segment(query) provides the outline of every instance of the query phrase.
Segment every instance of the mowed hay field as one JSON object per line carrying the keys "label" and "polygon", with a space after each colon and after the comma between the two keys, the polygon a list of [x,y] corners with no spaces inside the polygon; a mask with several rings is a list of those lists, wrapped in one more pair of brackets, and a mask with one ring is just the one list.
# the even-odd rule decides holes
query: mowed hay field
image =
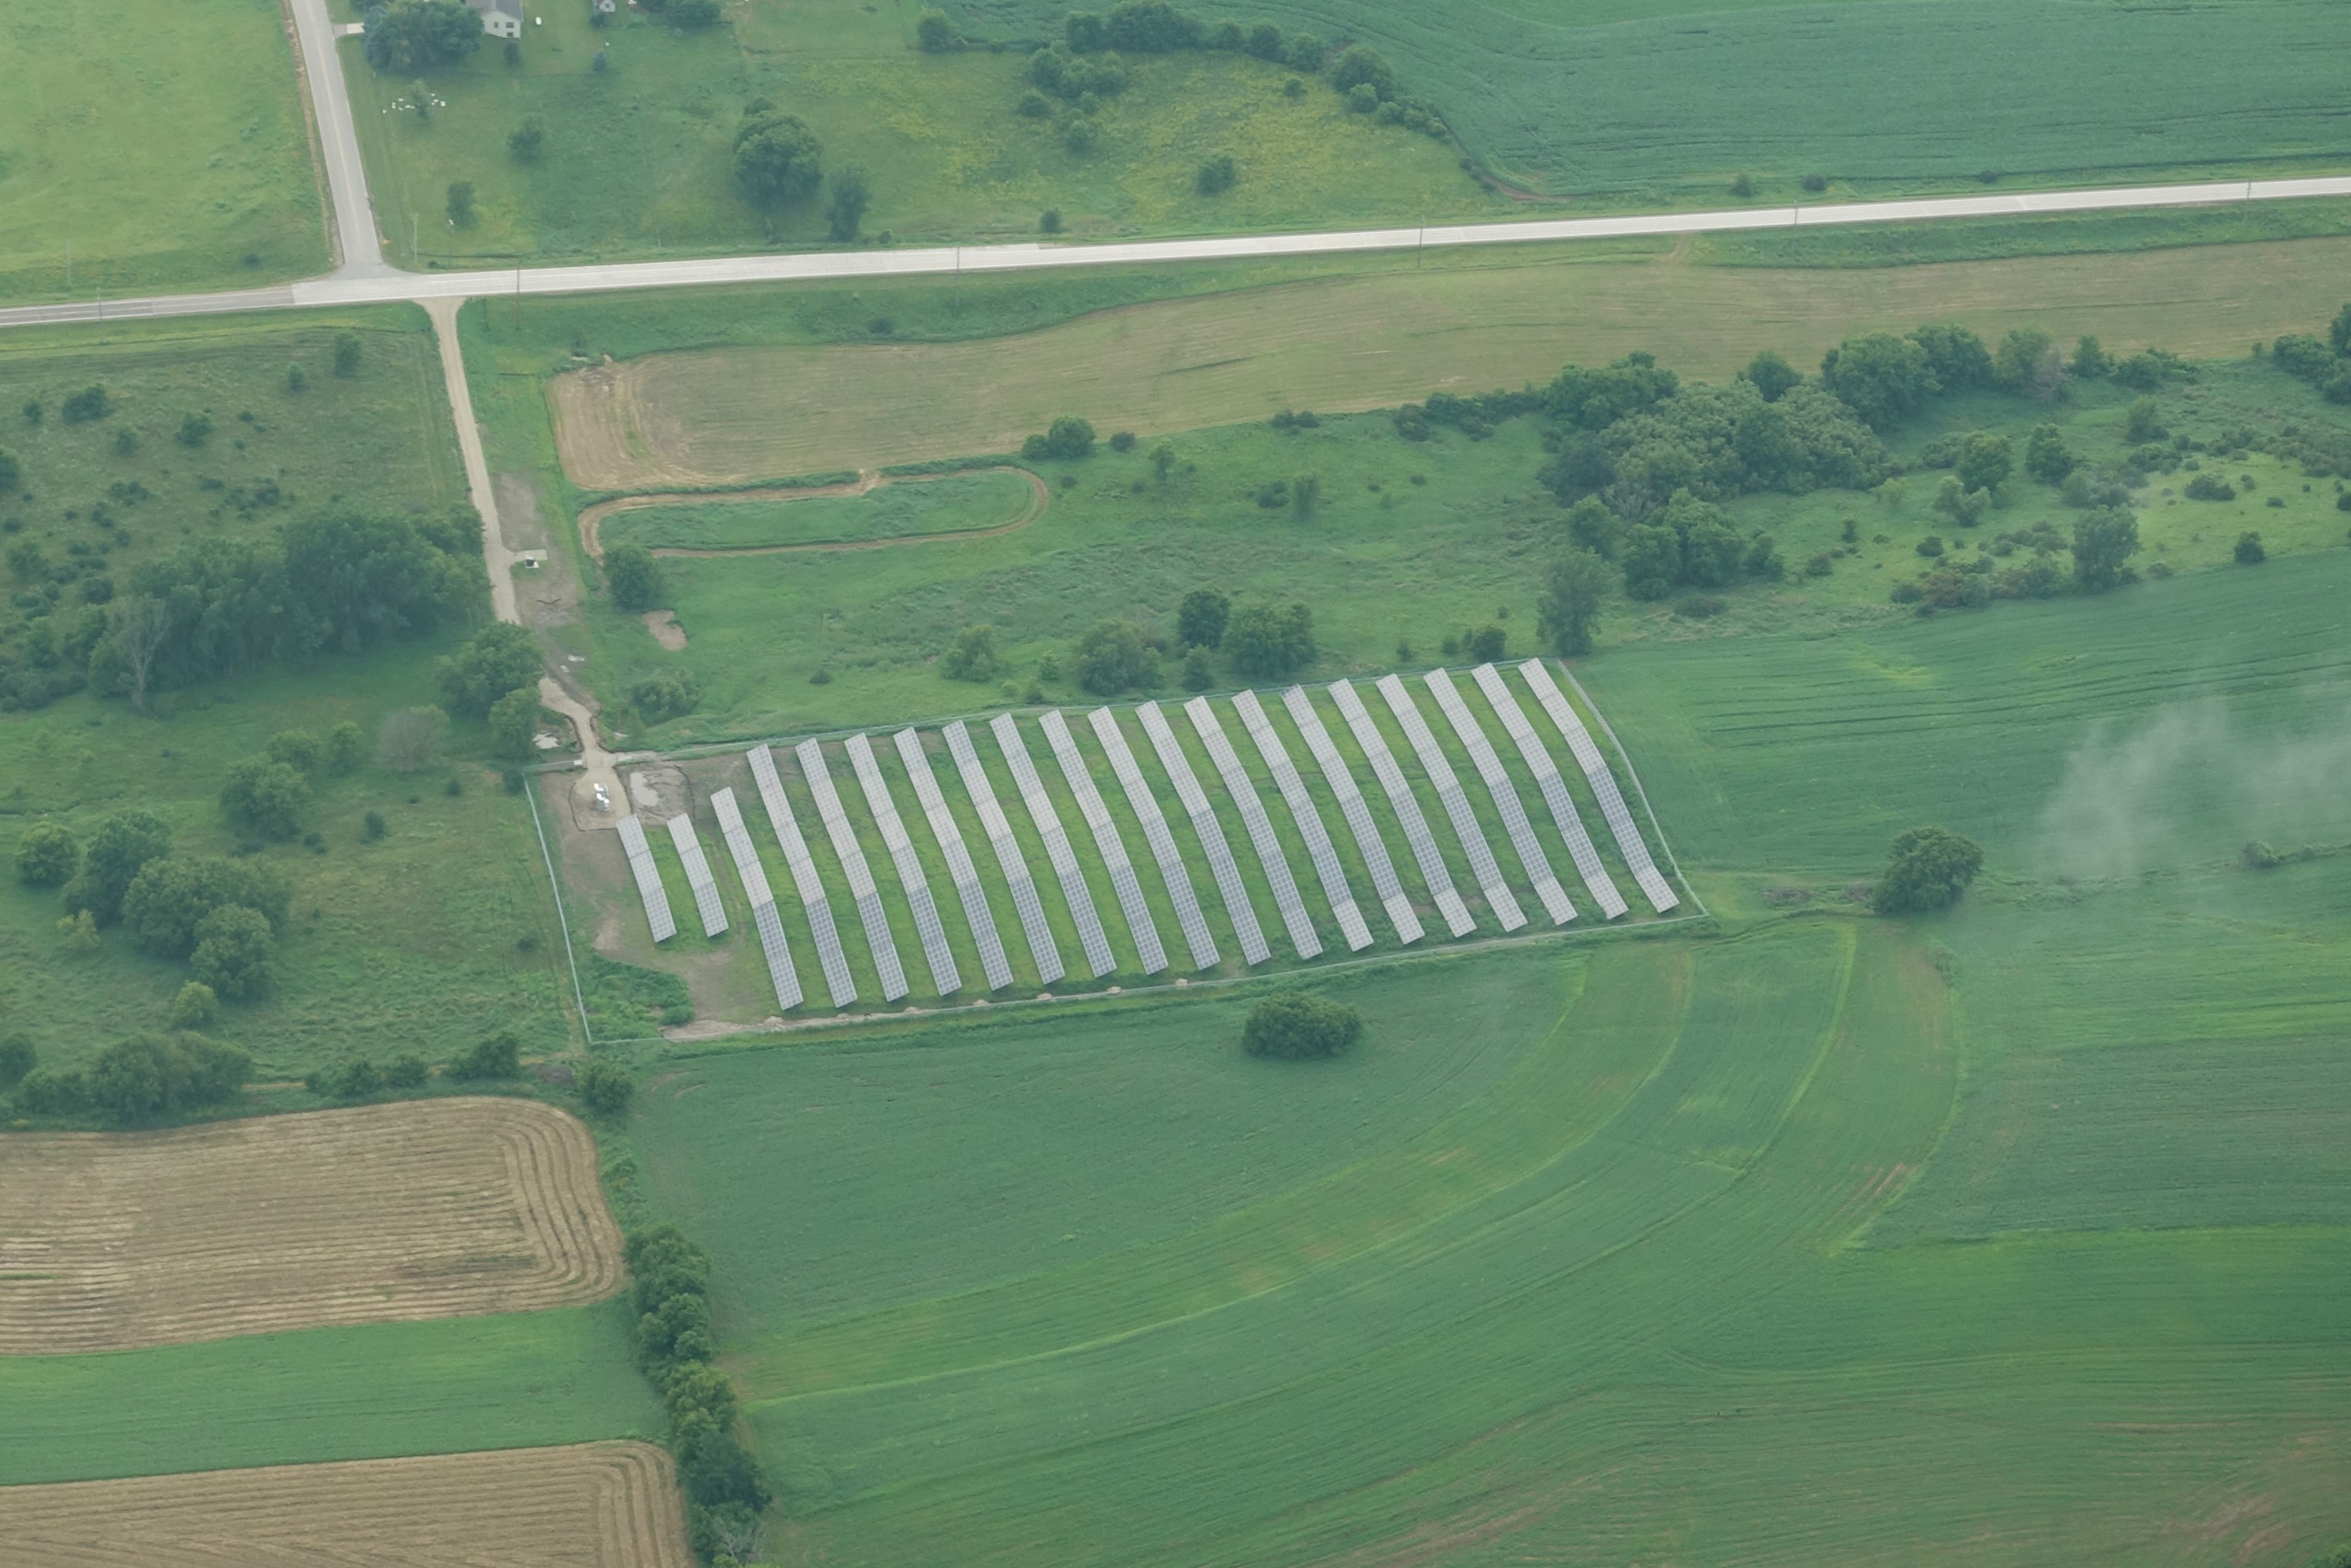
{"label": "mowed hay field", "polygon": [[2112,349],[2152,344],[2191,356],[2239,356],[2252,340],[2312,329],[2340,307],[2351,240],[2312,240],[2102,256],[2053,256],[1858,271],[1695,267],[1656,259],[1498,267],[1476,263],[1310,281],[1115,308],[1007,339],[939,342],[787,343],[653,353],[557,375],[547,392],[565,474],[587,491],[741,484],[811,473],[1007,452],[1061,413],[1081,413],[1104,434],[1122,428],[1150,435],[1268,416],[1286,407],[1344,412],[1393,406],[1438,390],[1470,392],[1550,379],[1564,362],[1601,363],[1639,348],[1687,375],[1721,378],[1766,346],[1807,367],[1850,331],[1951,319],[1994,339],[2012,326],[2037,325],[2065,340],[2090,332]]}
{"label": "mowed hay field", "polygon": [[[1026,1013],[701,1057],[647,1090],[633,1136],[658,1207],[714,1243],[718,1329],[786,1500],[789,1557],[849,1563],[1951,1563],[2032,1566],[2060,1559],[2297,1568],[2351,1535],[2351,1183],[2335,1131],[2351,1012],[2342,768],[2351,721],[2342,618],[2351,553],[2273,570],[2197,573],[2079,601],[1813,635],[1706,637],[1606,652],[1583,666],[1722,935],[1472,952],[1318,977],[1370,1020],[1359,1051],[1313,1066],[1254,1061],[1236,1043],[1250,991]],[[1924,920],[1866,917],[1838,895],[1876,870],[1893,831],[1937,820],[1983,840],[1988,869],[1958,912]],[[2255,872],[2235,852],[2257,832],[2291,858]]]}
{"label": "mowed hay field", "polygon": [[0,1488],[0,1525],[11,1563],[28,1568],[100,1568],[134,1561],[146,1568],[214,1568],[261,1563],[332,1563],[339,1568],[466,1568],[493,1562],[502,1568],[688,1568],[692,1564],[669,1456],[648,1443],[608,1442],[555,1448],[344,1463],[310,1464],[52,1485]]}
{"label": "mowed hay field", "polygon": [[0,1142],[0,1354],[53,1354],[145,1346],[320,1326],[523,1312],[582,1304],[610,1295],[621,1283],[620,1236],[601,1197],[593,1137],[573,1116],[532,1100],[485,1098],[424,1101],[246,1120],[156,1134],[23,1134]]}

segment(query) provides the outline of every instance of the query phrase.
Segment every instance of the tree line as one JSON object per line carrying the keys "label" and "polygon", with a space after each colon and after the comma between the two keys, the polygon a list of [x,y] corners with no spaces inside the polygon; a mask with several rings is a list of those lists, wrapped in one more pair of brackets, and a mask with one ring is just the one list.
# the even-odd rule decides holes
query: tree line
{"label": "tree line", "polygon": [[671,1224],[633,1232],[625,1241],[624,1259],[635,1281],[636,1336],[640,1365],[664,1402],[680,1483],[687,1497],[690,1542],[698,1557],[708,1563],[722,1554],[741,1562],[755,1556],[759,1514],[772,1500],[772,1491],[757,1461],[736,1436],[740,1406],[733,1385],[716,1361],[707,1295],[710,1271],[707,1254]]}

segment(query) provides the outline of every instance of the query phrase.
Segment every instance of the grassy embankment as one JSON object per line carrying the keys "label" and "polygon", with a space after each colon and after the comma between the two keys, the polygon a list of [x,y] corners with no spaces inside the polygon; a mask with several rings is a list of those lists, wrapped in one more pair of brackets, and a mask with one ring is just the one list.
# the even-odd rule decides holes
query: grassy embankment
{"label": "grassy embankment", "polygon": [[90,0],[16,13],[0,43],[0,75],[11,87],[0,99],[0,301],[10,303],[249,287],[326,270],[329,255],[304,105],[284,13],[272,0]]}
{"label": "grassy embankment", "polygon": [[[654,1091],[635,1136],[657,1207],[718,1239],[720,1326],[802,1546],[841,1561],[1289,1562],[1446,1542],[1450,1560],[1645,1560],[1659,1552],[1859,1563],[1924,1550],[1986,1564],[2067,1551],[2295,1565],[2349,1529],[2340,1461],[2346,1174],[2318,1104],[2340,1077],[2344,806],[2324,784],[2344,747],[2343,557],[2283,573],[2191,573],[2121,596],[1850,631],[1652,643],[1605,653],[1589,670],[1684,854],[1731,910],[1730,938],[1483,954],[1329,977],[1374,1022],[1358,1055],[1303,1070],[1250,1061],[1232,1045],[1245,996],[948,1023],[874,1038],[704,1056]],[[1895,829],[1938,820],[1986,843],[1988,877],[1955,915],[1905,923],[1833,913]],[[2321,856],[2263,873],[2233,862],[2251,833]]]}
{"label": "grassy embankment", "polygon": [[[17,422],[4,444],[20,456],[28,497],[0,507],[0,520],[24,522],[7,543],[35,542],[51,563],[85,560],[123,591],[137,563],[189,545],[255,536],[333,499],[392,510],[436,509],[463,497],[463,481],[432,346],[411,312],[348,314],[363,342],[360,374],[339,379],[329,370],[333,322],[197,322],[9,337],[0,347],[0,374],[47,406],[38,428]],[[503,793],[478,759],[478,738],[459,728],[448,764],[407,776],[372,766],[322,785],[301,821],[325,848],[288,844],[261,852],[292,883],[292,919],[280,948],[281,987],[260,1001],[228,1008],[216,1032],[255,1053],[263,1078],[286,1079],[350,1055],[446,1057],[496,1028],[515,1028],[533,1051],[561,1049],[568,1036],[559,936],[526,803]],[[323,734],[348,718],[370,736],[390,710],[439,700],[430,666],[464,637],[453,630],[364,655],[326,654],[307,670],[263,670],[152,696],[147,713],[81,692],[37,712],[0,715],[0,851],[11,852],[22,829],[52,818],[85,835],[110,812],[152,810],[173,827],[177,853],[230,853],[236,846],[215,801],[229,766],[285,728]],[[0,882],[0,1013],[33,1039],[46,1066],[72,1067],[126,1034],[162,1027],[186,966],[138,953],[120,929],[104,934],[97,952],[77,956],[60,943],[56,894],[21,885],[11,870]],[[94,423],[63,424],[59,398],[93,382],[105,384],[120,411]],[[201,448],[175,441],[183,414],[209,410],[216,428]],[[111,502],[110,527],[93,519],[110,486],[136,482],[147,498]],[[88,578],[61,591],[53,619],[82,614]],[[391,831],[378,842],[364,839],[363,817],[381,810]],[[23,655],[25,607],[12,609],[10,652]],[[235,506],[268,483],[280,491],[277,505]],[[308,390],[287,391],[288,362],[307,366]],[[134,451],[117,450],[119,431],[135,434]]]}

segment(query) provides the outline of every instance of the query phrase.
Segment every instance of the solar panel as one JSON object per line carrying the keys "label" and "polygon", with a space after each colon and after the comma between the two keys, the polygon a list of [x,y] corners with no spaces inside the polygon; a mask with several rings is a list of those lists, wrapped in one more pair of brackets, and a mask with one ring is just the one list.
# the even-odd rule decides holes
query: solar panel
{"label": "solar panel", "polygon": [[1195,696],[1184,707],[1242,818],[1244,825],[1273,893],[1295,951],[1302,960],[1319,956],[1323,949],[1287,862],[1286,855],[1261,803],[1254,783],[1240,762],[1207,698]]}
{"label": "solar panel", "polygon": [[1678,899],[1656,868],[1646,845],[1625,804],[1604,757],[1581,719],[1555,683],[1549,669],[1541,661],[1530,659],[1520,666],[1523,679],[1564,737],[1601,805],[1602,811],[1625,862],[1655,910],[1661,915],[1677,906]]}
{"label": "solar panel", "polygon": [[780,1009],[787,1012],[799,1006],[804,997],[790,959],[789,946],[772,892],[732,789],[725,787],[712,793],[712,805],[740,880],[750,900],[755,925]]}
{"label": "solar panel", "polygon": [[1370,873],[1375,891],[1402,944],[1418,941],[1424,930],[1406,896],[1368,807],[1321,717],[1301,687],[1294,685],[1282,694],[1284,703],[1337,799]]}
{"label": "solar panel", "polygon": [[1437,794],[1481,891],[1505,932],[1516,931],[1528,922],[1502,877],[1482,830],[1449,763],[1401,680],[1392,673],[1379,677],[1374,685],[1391,708]]}
{"label": "solar panel", "polygon": [[1009,714],[993,719],[990,726],[1042,841],[1079,932],[1081,946],[1093,977],[1098,979],[1112,972],[1116,966],[1090,891],[1051,800],[1036,773],[1017,725]]}
{"label": "solar panel", "polygon": [[728,924],[714,877],[688,815],[682,813],[668,820],[666,825],[674,846],[684,867],[700,921],[706,936],[714,937],[727,931]]}
{"label": "solar panel", "polygon": [[1423,678],[1470,756],[1504,823],[1507,835],[1534,890],[1555,924],[1564,924],[1575,917],[1573,907],[1557,880],[1524,812],[1514,784],[1483,731],[1461,698],[1447,672],[1441,668],[1427,673]]}
{"label": "solar panel", "polygon": [[1020,925],[1042,984],[1050,985],[1064,977],[1065,970],[1036,887],[1022,853],[964,723],[957,719],[943,730],[967,795],[977,810],[1001,871],[1010,889]]}
{"label": "solar panel", "polygon": [[818,871],[799,827],[767,745],[750,747],[747,755],[764,808],[782,849],[799,896],[809,919],[831,1005],[841,1009],[858,999],[854,983]]}
{"label": "solar panel", "polygon": [[1088,716],[1136,816],[1174,904],[1196,971],[1210,968],[1217,962],[1217,953],[1172,833],[1112,711],[1105,707],[1093,710]]}
{"label": "solar panel", "polygon": [[1138,716],[1173,784],[1200,841],[1241,947],[1245,963],[1252,967],[1270,958],[1270,953],[1224,833],[1179,742],[1155,703],[1146,702],[1137,709]]}
{"label": "solar panel", "polygon": [[1397,817],[1435,904],[1447,920],[1451,936],[1458,937],[1474,929],[1474,923],[1453,883],[1449,871],[1419,804],[1386,742],[1351,685],[1342,679],[1328,688],[1384,789]]}
{"label": "solar panel", "polygon": [[1139,883],[1119,834],[1072,736],[1058,710],[1047,710],[1040,722],[1082,814],[1092,832],[1139,953],[1143,972],[1147,975],[1163,972],[1168,963]]}
{"label": "solar panel", "polygon": [[961,988],[960,976],[918,855],[904,827],[865,735],[851,735],[844,747],[891,858],[913,914],[919,940],[938,994],[944,998]]}
{"label": "solar panel", "polygon": [[935,780],[918,733],[909,727],[893,738],[945,858],[981,959],[989,990],[1000,989],[1012,982],[1011,970],[977,872],[960,831]]}
{"label": "solar panel", "polygon": [[1371,943],[1370,932],[1348,888],[1343,869],[1316,808],[1253,691],[1244,690],[1235,695],[1233,703],[1273,776],[1308,847],[1311,861],[1350,950],[1360,950]]}
{"label": "solar panel", "polygon": [[637,818],[632,814],[619,820],[618,831],[628,862],[646,912],[653,940],[658,943],[675,936],[677,928],[646,837]]}
{"label": "solar panel", "polygon": [[796,748],[796,756],[847,880],[881,981],[883,1001],[894,1002],[907,996],[909,989],[882,902],[862,852],[829,776],[818,741],[805,740]]}
{"label": "solar panel", "polygon": [[1471,673],[1535,778],[1584,885],[1603,909],[1604,918],[1613,919],[1625,913],[1627,906],[1606,871],[1583,823],[1555,763],[1498,670],[1490,664],[1483,664]]}

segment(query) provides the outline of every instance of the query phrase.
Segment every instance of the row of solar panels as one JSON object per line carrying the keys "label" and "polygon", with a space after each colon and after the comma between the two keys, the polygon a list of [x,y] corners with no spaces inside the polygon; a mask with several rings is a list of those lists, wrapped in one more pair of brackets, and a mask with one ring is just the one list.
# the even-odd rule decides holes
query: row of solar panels
{"label": "row of solar panels", "polygon": [[[1093,839],[1142,972],[1157,975],[1170,966],[1141,880],[1077,738],[1059,711],[1047,711],[1038,725]],[[1299,833],[1325,904],[1351,952],[1374,941],[1313,797],[1257,695],[1244,690],[1230,700]],[[1102,707],[1087,719],[1143,834],[1196,971],[1220,961],[1207,916],[1165,813],[1112,710]],[[1576,917],[1492,741],[1447,673],[1439,668],[1422,681],[1479,774],[1526,885],[1555,925]],[[1406,685],[1392,674],[1374,683],[1432,786],[1489,911],[1506,933],[1528,924],[1458,775]],[[1297,956],[1316,957],[1323,946],[1257,788],[1207,698],[1194,697],[1182,709],[1233,802]],[[1292,686],[1281,700],[1334,799],[1398,942],[1416,943],[1425,930],[1363,791],[1305,689]],[[852,735],[843,748],[905,897],[934,989],[949,997],[965,985],[921,859],[867,737]],[[1149,702],[1136,715],[1193,828],[1246,965],[1272,956],[1230,842],[1166,715]],[[1097,979],[1117,967],[1108,935],[1051,796],[1043,786],[1018,721],[1005,714],[991,721],[993,737],[1061,889],[1087,966]],[[958,720],[942,734],[1001,872],[1037,975],[1049,987],[1067,973],[1035,881],[970,731]],[[1343,680],[1328,691],[1385,795],[1432,903],[1455,937],[1476,928],[1415,791],[1358,693]],[[1012,984],[1013,968],[977,867],[914,728],[892,738],[951,880],[991,993]],[[885,1003],[910,993],[883,901],[817,741],[796,747],[797,764],[841,868]],[[1472,678],[1532,775],[1584,888],[1609,919],[1626,912],[1545,743],[1500,671],[1487,664]],[[1530,659],[1518,673],[1583,771],[1625,864],[1657,913],[1677,907],[1596,745],[1543,663]],[[857,1000],[856,987],[826,890],[767,745],[747,753],[761,802],[808,916],[828,995],[836,1009]],[[774,895],[732,789],[714,793],[713,808],[747,898],[780,1009],[789,1011],[804,999]],[[724,902],[688,816],[667,821],[706,936],[726,930]],[[677,930],[643,825],[633,815],[618,825],[655,941]]]}

